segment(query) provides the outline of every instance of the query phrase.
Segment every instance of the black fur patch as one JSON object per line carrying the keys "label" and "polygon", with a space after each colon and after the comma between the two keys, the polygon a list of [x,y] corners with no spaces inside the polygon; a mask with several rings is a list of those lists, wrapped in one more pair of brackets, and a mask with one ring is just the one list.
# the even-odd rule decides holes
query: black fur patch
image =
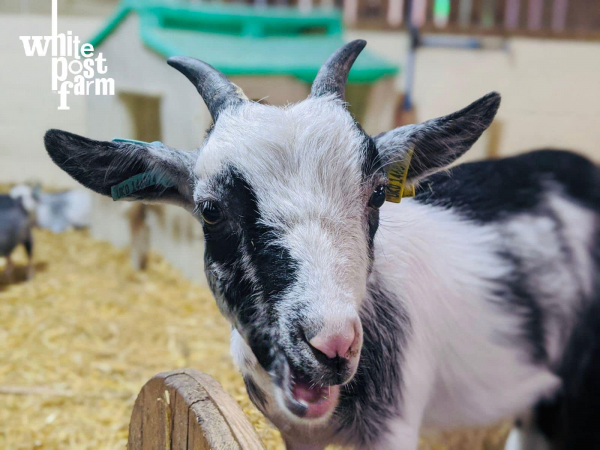
{"label": "black fur patch", "polygon": [[[222,188],[220,205],[226,216],[226,220],[214,226],[204,224],[206,246],[205,251],[205,262],[206,272],[213,291],[221,294],[229,310],[242,327],[249,344],[261,365],[268,371],[273,361],[277,337],[271,335],[276,320],[273,310],[273,306],[284,292],[296,279],[296,266],[287,249],[273,242],[277,237],[276,231],[260,223],[260,216],[254,191],[239,173],[231,168],[218,183]],[[214,262],[229,273],[227,278],[219,279],[215,272],[210,269]],[[248,260],[249,267],[243,264],[244,257]],[[249,270],[254,272],[256,278],[252,279]]]}
{"label": "black fur patch", "polygon": [[374,259],[374,239],[377,231],[379,227],[379,216],[380,218],[379,210],[375,210],[372,208],[368,208],[367,215],[368,213],[367,222],[367,238],[369,258],[370,263],[369,266],[370,271],[372,267],[372,263]]}
{"label": "black fur patch", "polygon": [[256,385],[252,378],[248,376],[244,376],[243,379],[250,399],[259,409],[264,410],[266,406],[266,396],[263,390]]}
{"label": "black fur patch", "polygon": [[500,255],[509,261],[512,267],[512,271],[509,278],[504,281],[501,292],[495,293],[504,301],[500,306],[509,313],[521,317],[522,321],[520,336],[529,347],[529,355],[531,355],[531,360],[536,363],[548,363],[548,357],[545,337],[544,322],[544,312],[534,295],[528,290],[527,285],[526,272],[523,268],[521,259],[507,250]]}
{"label": "black fur patch", "polygon": [[343,387],[339,405],[335,413],[340,436],[355,445],[377,448],[377,441],[388,429],[389,420],[401,415],[402,381],[402,367],[403,352],[410,329],[410,322],[398,299],[392,294],[386,291],[376,279],[369,285],[369,295],[360,311],[364,334],[364,342],[357,373],[351,383]]}
{"label": "black fur patch", "polygon": [[552,399],[539,402],[534,411],[534,418],[538,429],[552,444],[554,448],[562,450],[574,449],[581,450],[596,450],[600,448],[600,383],[600,313],[600,302],[596,301],[580,314],[580,318],[566,350],[559,374],[563,380],[563,390]]}
{"label": "black fur patch", "polygon": [[[364,132],[358,123],[355,124],[364,135],[365,139],[363,149],[364,147],[364,155],[361,169],[362,171],[362,180],[368,182],[376,172],[380,170],[383,175],[383,169],[378,165],[379,155],[378,150],[373,139]],[[369,259],[372,263],[374,255],[374,238],[379,226],[379,211],[369,207],[367,210],[367,236]],[[374,190],[378,186],[373,186]]]}
{"label": "black fur patch", "polygon": [[[373,175],[376,170],[381,170],[377,165],[379,154],[373,138],[365,134],[364,133],[365,138],[364,145],[364,155],[361,168],[362,170],[363,180],[367,180]],[[362,132],[362,128],[357,124],[357,125]]]}
{"label": "black fur patch", "polygon": [[600,295],[589,308],[580,314],[580,319],[574,330],[563,361],[560,374],[564,381],[563,390],[563,420],[565,432],[564,449],[592,450],[600,448],[600,385]]}
{"label": "black fur patch", "polygon": [[541,203],[543,195],[547,194],[547,183],[555,182],[564,188],[567,195],[594,209],[600,202],[600,172],[594,164],[585,158],[570,152],[554,150],[540,150],[508,158],[461,164],[447,171],[435,174],[422,181],[416,192],[416,200],[421,203],[452,209],[473,220],[484,223],[496,221],[518,213],[529,212]]}
{"label": "black fur patch", "polygon": [[540,401],[535,407],[533,411],[533,420],[536,428],[548,441],[553,443],[564,442],[564,429],[561,418],[562,414],[563,402],[562,393],[557,393],[554,397]]}
{"label": "black fur patch", "polygon": [[[572,334],[565,349],[558,373],[563,382],[562,389],[554,398],[540,402],[534,410],[536,426],[549,440],[556,450],[595,450],[600,448],[600,383],[600,274],[600,222],[593,252],[596,270],[595,294],[579,312]],[[595,209],[600,212],[600,202]]]}

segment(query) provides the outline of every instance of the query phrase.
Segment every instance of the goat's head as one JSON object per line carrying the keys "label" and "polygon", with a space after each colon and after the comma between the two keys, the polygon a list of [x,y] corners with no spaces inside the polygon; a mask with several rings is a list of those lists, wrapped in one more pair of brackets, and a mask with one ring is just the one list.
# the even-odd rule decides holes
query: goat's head
{"label": "goat's head", "polygon": [[457,113],[416,125],[403,127],[372,138],[365,133],[345,108],[344,92],[349,70],[366,42],[354,41],[339,49],[321,69],[314,82],[309,99],[283,108],[248,101],[237,87],[211,66],[191,58],[174,57],[168,62],[193,82],[213,115],[214,124],[199,151],[185,152],[158,145],[95,141],[53,129],[45,137],[46,148],[55,162],[83,185],[107,196],[116,190],[129,199],[173,202],[185,207],[202,221],[206,241],[205,270],[219,307],[252,350],[260,366],[270,375],[283,408],[303,420],[327,418],[335,406],[339,386],[351,380],[357,368],[362,344],[362,329],[359,312],[366,290],[373,254],[373,243],[379,221],[379,207],[384,203],[388,167],[404,160],[414,148],[407,183],[416,183],[419,178],[442,168],[464,153],[490,124],[499,105],[499,95],[491,93]]}

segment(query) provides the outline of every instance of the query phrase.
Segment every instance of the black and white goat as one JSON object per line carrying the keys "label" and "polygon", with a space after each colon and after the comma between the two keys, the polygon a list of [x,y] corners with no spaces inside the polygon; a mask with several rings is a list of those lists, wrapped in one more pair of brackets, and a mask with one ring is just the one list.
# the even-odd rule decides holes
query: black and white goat
{"label": "black and white goat", "polygon": [[20,245],[23,245],[26,251],[28,259],[27,270],[27,279],[32,279],[34,274],[33,257],[33,239],[32,230],[34,223],[33,212],[35,205],[32,198],[22,191],[20,186],[12,189],[9,195],[0,195],[0,257],[6,258],[5,276],[8,281],[13,281],[13,271],[14,267],[11,257],[12,252]]}
{"label": "black and white goat", "polygon": [[[371,137],[352,119],[343,102],[348,71],[366,42],[354,41],[337,51],[319,71],[308,100],[282,108],[248,101],[237,87],[211,66],[191,58],[175,57],[168,61],[195,84],[215,122],[198,152],[184,152],[161,145],[95,141],[53,129],[44,138],[51,159],[82,184],[104,195],[117,192],[131,199],[172,202],[182,205],[203,222],[206,244],[206,274],[221,311],[232,324],[232,351],[253,401],[281,431],[290,449],[320,449],[333,442],[361,448],[416,450],[421,427],[446,428],[489,424],[510,416],[523,416],[520,435],[510,441],[514,448],[531,449],[535,440],[544,448],[600,449],[600,278],[600,170],[586,159],[566,152],[541,151],[501,160],[466,164],[438,172],[466,152],[492,122],[501,99],[493,92],[454,114]],[[397,205],[385,203],[388,167],[404,160],[414,148],[407,183],[417,186],[416,196]]]}
{"label": "black and white goat", "polygon": [[50,230],[55,233],[64,232],[70,228],[81,229],[89,227],[91,219],[92,199],[90,193],[83,189],[75,189],[52,193],[43,193],[41,185],[31,186],[24,183],[11,189],[10,194],[13,198],[19,198],[24,206],[30,213],[35,224],[40,228]]}

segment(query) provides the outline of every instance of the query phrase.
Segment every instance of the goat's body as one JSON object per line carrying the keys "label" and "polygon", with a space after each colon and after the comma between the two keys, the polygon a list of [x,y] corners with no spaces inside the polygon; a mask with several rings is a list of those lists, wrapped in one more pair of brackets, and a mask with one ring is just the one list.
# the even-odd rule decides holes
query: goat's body
{"label": "goat's body", "polygon": [[0,257],[9,257],[12,252],[18,245],[23,244],[27,245],[31,240],[30,220],[27,212],[18,200],[14,199],[7,195],[0,195]]}
{"label": "goat's body", "polygon": [[[421,426],[440,428],[485,424],[532,409],[542,398],[552,398],[551,408],[572,410],[587,392],[597,389],[591,380],[600,352],[596,347],[597,285],[600,171],[585,159],[566,153],[540,152],[510,159],[459,166],[449,174],[434,175],[465,153],[491,124],[500,104],[500,94],[490,93],[455,113],[373,136],[366,135],[344,106],[344,90],[350,67],[366,43],[358,39],[339,48],[320,69],[307,100],[282,108],[251,102],[224,75],[203,62],[181,56],[168,62],[193,82],[216,122],[198,153],[183,152],[162,145],[95,141],[52,129],[45,136],[46,148],[55,162],[85,186],[109,196],[115,187],[143,176],[145,181],[127,194],[129,198],[179,203],[202,221],[205,238],[205,273],[220,308],[233,327],[232,352],[244,375],[250,397],[279,428],[291,448],[321,448],[330,443],[350,444],[360,448],[416,450]],[[400,180],[413,187],[425,178],[415,199],[381,209],[387,195],[400,190]],[[566,423],[563,442],[574,443],[572,423]],[[584,366],[568,369],[582,359]]]}
{"label": "goat's body", "polygon": [[24,245],[26,251],[28,256],[28,279],[33,276],[32,256],[33,250],[33,241],[31,229],[32,226],[29,214],[23,206],[21,200],[13,198],[8,195],[0,195],[0,257],[7,258],[7,265],[5,271],[8,279],[12,279],[12,271],[13,267],[11,259],[11,254],[18,245]]}
{"label": "goat's body", "polygon": [[39,227],[50,230],[55,233],[59,233],[64,231],[71,227],[78,229],[89,227],[91,219],[92,199],[88,192],[78,189],[55,193],[41,193],[39,196],[39,202],[36,209],[37,223]]}
{"label": "goat's body", "polygon": [[[415,198],[382,208],[369,294],[360,312],[365,336],[359,371],[353,381],[346,387],[334,419],[320,430],[294,425],[271,409],[268,378],[258,371],[241,340],[234,339],[234,355],[259,396],[264,396],[264,408],[290,441],[310,443],[340,442],[370,448],[416,449],[420,427],[444,428],[484,425],[528,411],[543,399],[556,399],[562,385],[574,384],[569,377],[581,377],[577,370],[564,368],[571,354],[593,355],[596,341],[592,338],[588,352],[582,339],[573,344],[572,332],[582,323],[582,316],[594,320],[584,312],[599,305],[598,276],[600,244],[600,170],[586,159],[568,153],[542,151],[502,160],[461,165],[446,174],[437,174],[423,181]],[[587,324],[588,331],[600,326],[600,322]]]}

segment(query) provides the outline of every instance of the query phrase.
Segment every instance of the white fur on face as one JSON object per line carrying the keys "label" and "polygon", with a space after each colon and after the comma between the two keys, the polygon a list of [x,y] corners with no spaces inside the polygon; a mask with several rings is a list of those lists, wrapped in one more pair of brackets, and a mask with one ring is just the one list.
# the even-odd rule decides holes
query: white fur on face
{"label": "white fur on face", "polygon": [[332,328],[341,327],[344,320],[357,314],[359,304],[365,293],[367,272],[369,262],[365,211],[373,186],[363,182],[362,166],[365,155],[365,139],[341,101],[327,97],[315,99],[310,98],[300,103],[281,108],[249,102],[222,114],[202,149],[195,169],[199,179],[195,194],[196,200],[217,197],[218,186],[210,185],[214,177],[232,167],[241,174],[255,194],[261,223],[275,232],[274,242],[287,249],[297,265],[298,282],[277,306],[284,320],[287,308],[302,299],[308,305],[315,322]]}

